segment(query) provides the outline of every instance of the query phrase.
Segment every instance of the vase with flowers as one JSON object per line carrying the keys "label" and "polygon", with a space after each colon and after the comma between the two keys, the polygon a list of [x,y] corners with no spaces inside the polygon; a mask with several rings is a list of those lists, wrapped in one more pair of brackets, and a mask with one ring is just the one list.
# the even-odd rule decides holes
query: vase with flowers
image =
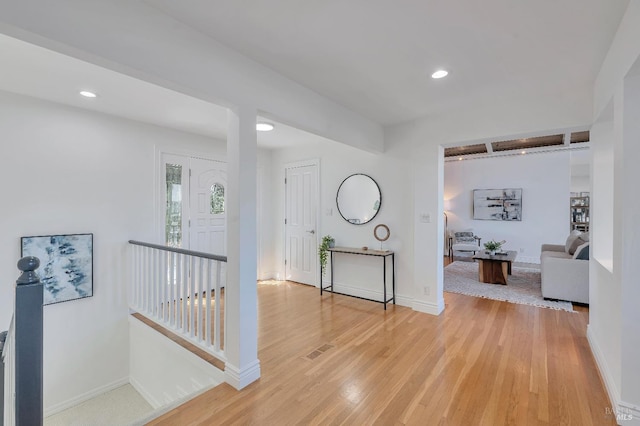
{"label": "vase with flowers", "polygon": [[497,253],[495,252],[500,252],[501,250],[502,245],[507,242],[505,240],[499,241],[491,240],[489,241],[484,243],[484,246],[490,255],[494,255]]}

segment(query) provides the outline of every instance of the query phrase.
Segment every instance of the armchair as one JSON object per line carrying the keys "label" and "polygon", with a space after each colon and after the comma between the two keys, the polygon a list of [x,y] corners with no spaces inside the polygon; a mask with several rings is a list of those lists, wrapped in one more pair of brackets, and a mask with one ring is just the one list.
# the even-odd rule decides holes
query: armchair
{"label": "armchair", "polygon": [[467,231],[461,232],[454,232],[449,238],[449,256],[452,260],[455,251],[466,252],[473,252],[474,256],[477,251],[481,251],[481,238],[473,234],[473,232]]}

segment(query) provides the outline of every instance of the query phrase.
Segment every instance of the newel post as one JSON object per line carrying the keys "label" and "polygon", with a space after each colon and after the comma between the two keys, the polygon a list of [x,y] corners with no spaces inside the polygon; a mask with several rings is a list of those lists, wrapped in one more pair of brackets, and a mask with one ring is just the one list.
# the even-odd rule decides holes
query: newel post
{"label": "newel post", "polygon": [[22,273],[16,283],[14,319],[15,323],[15,418],[17,426],[28,425],[43,425],[43,286],[35,271],[40,265],[39,259],[35,257],[24,257],[18,261],[18,268]]}

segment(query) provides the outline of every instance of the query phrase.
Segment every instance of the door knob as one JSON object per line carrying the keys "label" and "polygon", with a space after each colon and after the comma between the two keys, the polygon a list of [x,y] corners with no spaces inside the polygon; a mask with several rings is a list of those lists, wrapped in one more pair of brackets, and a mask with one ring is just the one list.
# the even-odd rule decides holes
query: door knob
{"label": "door knob", "polygon": [[311,234],[315,234],[315,230],[310,230],[312,231],[306,231],[306,232]]}

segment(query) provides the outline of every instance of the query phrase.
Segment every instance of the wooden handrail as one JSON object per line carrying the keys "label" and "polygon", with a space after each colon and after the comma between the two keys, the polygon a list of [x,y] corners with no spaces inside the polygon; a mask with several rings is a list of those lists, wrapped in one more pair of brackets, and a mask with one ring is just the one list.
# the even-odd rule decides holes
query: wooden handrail
{"label": "wooden handrail", "polygon": [[227,262],[227,257],[213,254],[209,253],[201,252],[166,246],[150,243],[142,242],[134,240],[129,240],[128,242],[133,245],[135,245],[157,249],[165,251],[188,255],[192,256],[205,258],[223,262]]}

